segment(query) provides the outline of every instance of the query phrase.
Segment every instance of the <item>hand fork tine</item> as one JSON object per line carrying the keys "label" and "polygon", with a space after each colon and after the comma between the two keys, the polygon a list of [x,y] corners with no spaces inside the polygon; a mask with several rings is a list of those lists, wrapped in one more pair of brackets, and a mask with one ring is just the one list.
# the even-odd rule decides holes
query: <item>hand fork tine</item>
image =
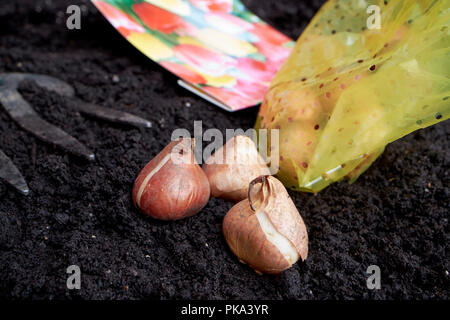
{"label": "hand fork tine", "polygon": [[66,150],[71,153],[81,156],[89,160],[94,160],[95,158],[94,154],[90,151],[80,142],[57,127],[56,127],[39,117],[31,107],[16,90],[8,87],[0,87],[0,102],[13,119],[25,130],[33,134],[42,140],[56,145]]}
{"label": "hand fork tine", "polygon": [[[67,97],[74,98],[74,91],[73,87],[61,80],[48,76],[44,75],[20,73],[0,73],[0,103],[8,113],[22,128],[38,137],[41,140],[54,144],[71,153],[85,158],[89,160],[95,160],[95,155],[90,151],[79,141],[62,130],[42,119],[23,98],[17,90],[21,81],[26,80],[33,80],[41,87]],[[82,113],[112,122],[122,123],[139,127],[151,128],[151,122],[128,113],[88,103],[76,99],[72,103],[76,109]],[[4,179],[25,195],[29,192],[28,188],[23,178],[20,173],[5,154],[1,151],[0,158],[0,178]]]}
{"label": "hand fork tine", "polygon": [[82,113],[111,122],[116,123],[120,123],[134,126],[139,127],[149,128],[152,126],[151,122],[140,117],[133,115],[129,113],[116,110],[81,101],[77,101],[75,107],[78,110]]}
{"label": "hand fork tine", "polygon": [[0,150],[0,179],[4,180],[13,187],[21,193],[25,195],[29,195],[29,190],[28,186],[20,172],[17,168],[12,162],[10,158],[8,157]]}

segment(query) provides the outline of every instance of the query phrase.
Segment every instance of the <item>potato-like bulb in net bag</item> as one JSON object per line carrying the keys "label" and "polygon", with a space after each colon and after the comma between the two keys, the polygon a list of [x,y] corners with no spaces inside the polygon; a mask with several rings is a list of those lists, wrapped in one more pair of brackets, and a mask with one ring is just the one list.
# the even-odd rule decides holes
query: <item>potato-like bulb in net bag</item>
{"label": "potato-like bulb in net bag", "polygon": [[[352,0],[331,0],[323,6],[298,40],[291,54],[275,77],[260,109],[255,128],[279,129],[280,170],[277,175],[287,187],[297,190],[316,192],[330,184],[345,177],[352,182],[382,153],[386,145],[413,131],[432,125],[449,118],[450,104],[450,47],[449,23],[450,19],[450,0],[438,1],[429,0],[417,1],[402,0],[394,1],[372,1],[369,9],[368,1]],[[378,21],[372,15],[379,13],[379,25],[372,23]]]}

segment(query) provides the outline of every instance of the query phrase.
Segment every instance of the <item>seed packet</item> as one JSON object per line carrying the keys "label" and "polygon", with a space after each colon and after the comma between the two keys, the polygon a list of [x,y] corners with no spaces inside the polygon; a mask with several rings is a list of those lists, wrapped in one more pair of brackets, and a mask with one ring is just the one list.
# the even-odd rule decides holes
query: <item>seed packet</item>
{"label": "seed packet", "polygon": [[292,53],[275,77],[259,112],[256,128],[279,129],[280,170],[278,175],[287,186],[295,190],[316,192],[345,177],[352,182],[382,153],[386,145],[418,129],[427,127],[449,118],[450,104],[450,54],[449,43],[450,1],[423,0],[419,1],[397,0],[391,1],[331,0],[324,5],[297,41]]}
{"label": "seed packet", "polygon": [[131,43],[144,54],[180,78],[180,85],[228,111],[235,111],[261,103],[273,77],[289,54],[294,44],[291,39],[274,29],[248,10],[239,0],[91,0],[94,4],[114,27]]}

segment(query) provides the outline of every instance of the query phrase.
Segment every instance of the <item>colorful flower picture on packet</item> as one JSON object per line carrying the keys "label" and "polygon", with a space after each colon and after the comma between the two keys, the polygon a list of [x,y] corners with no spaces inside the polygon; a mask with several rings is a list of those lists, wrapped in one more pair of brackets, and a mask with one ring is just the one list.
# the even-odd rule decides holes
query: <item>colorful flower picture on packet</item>
{"label": "colorful flower picture on packet", "polygon": [[284,61],[289,55],[294,44],[292,40],[270,26],[248,10],[239,0],[91,0],[113,26],[131,43],[144,54],[180,78],[179,84],[230,112],[256,105],[262,101],[272,79]]}

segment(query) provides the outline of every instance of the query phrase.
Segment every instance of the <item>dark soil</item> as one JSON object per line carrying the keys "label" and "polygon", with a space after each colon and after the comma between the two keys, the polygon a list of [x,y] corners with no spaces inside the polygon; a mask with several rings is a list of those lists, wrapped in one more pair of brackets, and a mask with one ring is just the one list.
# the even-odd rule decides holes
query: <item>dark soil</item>
{"label": "dark soil", "polygon": [[[134,179],[142,167],[168,143],[173,129],[182,126],[192,131],[193,120],[203,120],[203,128],[251,128],[258,108],[229,114],[176,86],[176,78],[142,55],[123,39],[88,1],[63,0],[32,0],[12,1],[0,0],[0,72],[33,72],[59,77],[75,87],[78,98],[143,116],[153,122],[153,129],[140,130],[86,118],[71,110],[67,99],[42,90],[32,82],[21,85],[22,94],[46,120],[62,128],[88,146],[97,155],[97,161],[89,163],[39,141],[19,128],[0,107],[0,146],[23,173],[32,191],[27,198],[0,182],[0,296],[9,298],[56,299],[182,299],[327,299],[331,298],[398,299],[449,299],[449,164],[450,154],[448,122],[416,132],[388,146],[385,152],[354,185],[338,182],[316,195],[290,192],[307,225],[310,242],[308,259],[278,276],[260,276],[237,260],[227,247],[221,232],[221,222],[231,204],[213,198],[197,216],[174,222],[161,222],[147,218],[133,208],[130,193]],[[288,35],[296,38],[319,7],[318,1],[281,0],[275,1],[246,0],[250,9]],[[67,5],[82,3],[82,30],[70,31],[65,27]],[[66,289],[66,268],[73,264],[80,266],[82,274],[81,290]],[[376,264],[381,268],[381,290],[370,290],[366,288],[367,266]]]}

